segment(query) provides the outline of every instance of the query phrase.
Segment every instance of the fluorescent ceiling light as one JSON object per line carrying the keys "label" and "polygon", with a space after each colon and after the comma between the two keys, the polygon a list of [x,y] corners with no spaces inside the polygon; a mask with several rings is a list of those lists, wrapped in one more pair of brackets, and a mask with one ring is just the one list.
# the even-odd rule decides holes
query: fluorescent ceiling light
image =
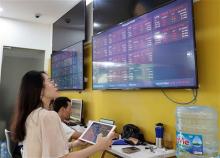
{"label": "fluorescent ceiling light", "polygon": [[0,7],[0,12],[4,11],[2,10],[4,9]]}
{"label": "fluorescent ceiling light", "polygon": [[100,27],[101,25],[101,24],[94,22],[93,26],[96,28]]}

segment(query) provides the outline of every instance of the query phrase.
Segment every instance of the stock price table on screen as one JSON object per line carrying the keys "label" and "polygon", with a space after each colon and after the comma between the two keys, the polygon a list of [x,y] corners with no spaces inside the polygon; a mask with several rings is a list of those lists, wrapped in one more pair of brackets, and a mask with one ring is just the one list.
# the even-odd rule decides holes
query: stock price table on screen
{"label": "stock price table on screen", "polygon": [[93,37],[93,87],[96,89],[111,89],[136,88],[179,87],[177,86],[183,87],[187,86],[191,87],[196,84],[196,75],[194,45],[193,23],[192,18],[192,5],[190,0],[177,0],[177,1],[126,22],[118,25],[108,30]]}
{"label": "stock price table on screen", "polygon": [[76,50],[70,47],[62,51],[57,51],[56,53],[52,54],[52,77],[54,81],[58,86],[59,91],[60,90],[71,89],[82,89],[83,87],[83,66],[82,68],[83,62],[82,52]]}

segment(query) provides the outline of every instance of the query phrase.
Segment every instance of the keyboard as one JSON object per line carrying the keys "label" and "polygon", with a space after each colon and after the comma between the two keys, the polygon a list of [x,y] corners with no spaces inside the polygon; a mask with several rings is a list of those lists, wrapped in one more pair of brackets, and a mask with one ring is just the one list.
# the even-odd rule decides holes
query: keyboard
{"label": "keyboard", "polygon": [[65,123],[69,126],[76,126],[78,124],[74,122],[67,122],[69,123]]}

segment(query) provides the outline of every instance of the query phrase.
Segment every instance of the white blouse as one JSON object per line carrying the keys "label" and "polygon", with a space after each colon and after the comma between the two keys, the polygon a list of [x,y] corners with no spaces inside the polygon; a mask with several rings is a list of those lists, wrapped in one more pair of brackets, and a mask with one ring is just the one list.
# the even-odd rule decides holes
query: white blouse
{"label": "white blouse", "polygon": [[65,133],[62,126],[60,118],[56,112],[47,110],[42,108],[37,108],[39,109],[34,110],[28,117],[26,121],[26,136],[23,143],[23,158],[57,158],[61,157],[65,155],[69,152],[68,149],[68,140],[65,135]]}

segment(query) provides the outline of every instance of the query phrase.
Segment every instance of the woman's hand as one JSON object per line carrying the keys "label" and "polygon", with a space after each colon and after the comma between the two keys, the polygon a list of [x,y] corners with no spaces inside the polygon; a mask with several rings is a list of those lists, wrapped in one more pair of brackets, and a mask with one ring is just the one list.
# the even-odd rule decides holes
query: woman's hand
{"label": "woman's hand", "polygon": [[88,145],[88,143],[80,140],[78,139],[74,141],[77,145],[78,146],[84,146]]}
{"label": "woman's hand", "polygon": [[115,137],[115,133],[113,132],[111,132],[108,136],[104,137],[103,137],[101,133],[98,135],[97,140],[95,146],[97,146],[99,150],[104,150],[109,149],[109,148],[112,144],[112,139],[116,138]]}
{"label": "woman's hand", "polygon": [[82,141],[77,139],[78,140],[75,140],[69,143],[69,148],[71,148],[81,146],[86,146],[88,143]]}

